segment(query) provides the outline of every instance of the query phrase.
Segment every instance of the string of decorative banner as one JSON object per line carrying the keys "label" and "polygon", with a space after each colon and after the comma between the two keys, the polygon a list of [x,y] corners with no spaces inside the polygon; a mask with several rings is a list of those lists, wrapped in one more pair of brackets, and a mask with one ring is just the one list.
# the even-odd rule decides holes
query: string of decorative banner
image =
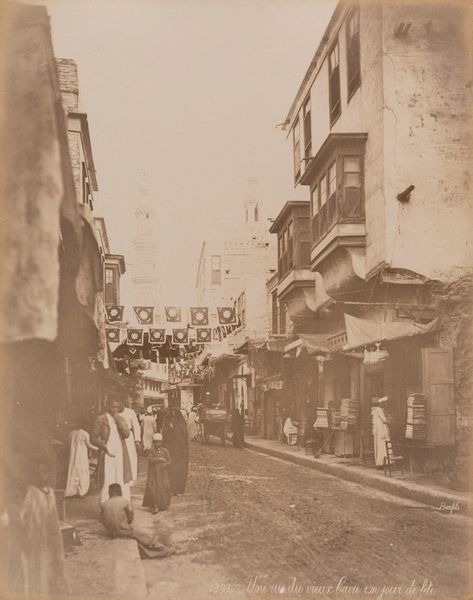
{"label": "string of decorative banner", "polygon": [[[172,343],[178,345],[188,345],[191,340],[199,344],[207,344],[214,340],[221,340],[239,326],[235,308],[226,306],[217,308],[218,327],[210,327],[209,307],[189,307],[190,319],[186,327],[180,327],[172,328]],[[124,306],[114,305],[109,305],[104,308],[108,326],[106,330],[107,340],[112,343],[121,343],[121,334],[123,330]],[[154,324],[154,306],[133,306],[133,311],[139,324],[150,326]],[[126,328],[126,344],[138,346],[143,345],[144,333],[143,328]],[[164,306],[167,323],[182,323],[183,310],[181,306]],[[159,345],[165,343],[167,328],[156,328],[148,327],[149,343]],[[191,335],[195,329],[195,337]]]}

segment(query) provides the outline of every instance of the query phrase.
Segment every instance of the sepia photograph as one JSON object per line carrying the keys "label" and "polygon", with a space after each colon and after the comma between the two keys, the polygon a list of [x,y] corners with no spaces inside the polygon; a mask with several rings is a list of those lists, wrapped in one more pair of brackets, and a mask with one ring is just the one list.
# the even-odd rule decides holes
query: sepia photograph
{"label": "sepia photograph", "polygon": [[471,463],[473,388],[473,197],[472,193],[473,5],[466,0],[0,0],[0,595],[1,599],[244,600],[414,600],[471,598]]}

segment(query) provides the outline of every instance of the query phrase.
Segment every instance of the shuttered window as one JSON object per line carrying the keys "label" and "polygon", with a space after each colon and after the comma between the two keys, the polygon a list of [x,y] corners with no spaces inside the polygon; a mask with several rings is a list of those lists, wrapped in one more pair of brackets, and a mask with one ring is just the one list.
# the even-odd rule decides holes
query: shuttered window
{"label": "shuttered window", "polygon": [[105,273],[104,300],[105,304],[109,304],[113,305],[118,303],[118,295],[117,274],[115,268],[106,268]]}
{"label": "shuttered window", "polygon": [[346,27],[347,64],[347,78],[348,100],[352,96],[360,84],[360,48],[359,25],[359,9],[355,9],[351,14],[347,20]]}
{"label": "shuttered window", "polygon": [[439,445],[453,445],[455,441],[455,413],[453,359],[453,352],[451,348],[422,348],[423,392],[426,398],[427,418],[427,442]]}
{"label": "shuttered window", "polygon": [[340,77],[339,60],[339,47],[338,42],[333,47],[329,55],[329,96],[330,118],[330,125],[334,123],[341,113]]}
{"label": "shuttered window", "polygon": [[311,111],[310,96],[305,102],[303,108],[303,118],[304,140],[304,157],[308,159],[311,155],[312,151],[311,118]]}
{"label": "shuttered window", "polygon": [[362,198],[362,160],[360,156],[345,156],[343,159],[343,196],[340,208],[340,215],[342,218],[362,216],[364,212]]}
{"label": "shuttered window", "polygon": [[273,291],[272,296],[272,333],[275,335],[279,334],[278,333],[278,322],[279,318],[278,311],[278,304],[277,293]]}
{"label": "shuttered window", "polygon": [[296,182],[299,179],[301,170],[301,160],[300,137],[300,127],[299,118],[297,118],[294,125],[293,130],[293,150],[294,172],[294,176]]}

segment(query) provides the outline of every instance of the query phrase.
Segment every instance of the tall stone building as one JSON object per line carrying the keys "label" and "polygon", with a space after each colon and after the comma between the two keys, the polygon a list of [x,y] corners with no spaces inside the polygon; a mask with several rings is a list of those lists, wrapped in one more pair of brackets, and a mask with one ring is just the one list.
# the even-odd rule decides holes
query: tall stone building
{"label": "tall stone building", "polygon": [[[471,427],[471,382],[460,378],[459,357],[471,357],[471,346],[459,333],[470,326],[471,302],[467,295],[471,285],[471,159],[470,154],[471,44],[465,23],[471,18],[470,7],[402,2],[387,4],[339,2],[292,103],[285,122],[293,145],[294,186],[306,186],[310,207],[311,247],[305,261],[314,275],[313,344],[302,334],[284,352],[297,354],[304,348],[320,356],[318,393],[312,398],[321,414],[341,415],[350,401],[358,420],[349,433],[322,425],[336,452],[339,440],[344,454],[350,442],[350,453],[369,453],[371,440],[371,408],[373,400],[387,395],[392,442],[405,448],[424,469],[427,457],[436,469],[450,453],[469,454],[465,442]],[[415,436],[407,416],[412,403],[418,401],[425,425]],[[286,253],[283,243],[279,249],[279,261],[284,264]],[[453,295],[462,306],[446,308]]]}
{"label": "tall stone building", "polygon": [[162,313],[161,300],[161,288],[157,265],[157,249],[155,213],[148,189],[140,189],[139,196],[135,210],[136,224],[136,235],[134,240],[135,260],[135,265],[133,277],[134,291],[134,301],[136,305],[155,306],[155,320],[159,321]]}
{"label": "tall stone building", "polygon": [[258,193],[258,181],[254,178],[249,178],[247,192],[241,206],[241,220],[228,225],[225,230],[224,241],[220,244],[213,240],[203,242],[198,265],[196,282],[197,302],[202,305],[209,305],[211,314],[216,317],[216,305],[233,305],[239,297],[246,284],[247,280],[261,275],[268,276],[274,267],[276,260],[276,251],[274,241],[269,233],[267,220],[263,215],[262,201]]}

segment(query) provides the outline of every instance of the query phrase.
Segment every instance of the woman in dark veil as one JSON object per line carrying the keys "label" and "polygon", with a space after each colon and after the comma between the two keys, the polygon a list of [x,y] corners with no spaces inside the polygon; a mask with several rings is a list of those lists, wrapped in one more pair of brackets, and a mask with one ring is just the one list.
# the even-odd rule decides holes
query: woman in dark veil
{"label": "woman in dark veil", "polygon": [[171,490],[174,495],[182,495],[185,491],[188,473],[189,455],[189,444],[187,424],[180,410],[176,409],[171,409],[170,413],[166,416],[163,427],[163,445],[169,452],[171,456],[171,463],[168,468]]}
{"label": "woman in dark veil", "polygon": [[244,430],[243,419],[242,415],[239,410],[235,407],[232,412],[231,421],[231,427],[233,436],[232,439],[233,446],[237,448],[243,448],[244,444]]}

